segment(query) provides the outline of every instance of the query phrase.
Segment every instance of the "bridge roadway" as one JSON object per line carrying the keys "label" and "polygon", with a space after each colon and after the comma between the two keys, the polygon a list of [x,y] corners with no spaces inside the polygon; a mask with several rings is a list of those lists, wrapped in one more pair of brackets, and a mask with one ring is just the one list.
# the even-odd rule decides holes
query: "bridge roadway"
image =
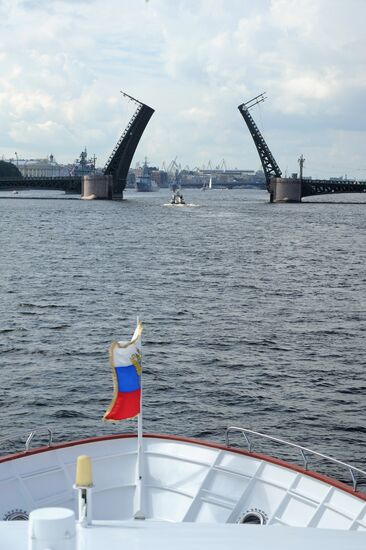
{"label": "bridge roadway", "polygon": [[0,178],[0,189],[3,190],[36,189],[47,189],[62,190],[66,193],[72,193],[81,194],[81,188],[82,176],[69,176],[65,177],[56,177],[52,178],[46,177],[26,177],[18,178],[16,177]]}
{"label": "bridge roadway", "polygon": [[348,193],[362,193],[366,192],[366,181],[357,182],[359,181],[339,180],[309,180],[303,178],[301,188],[301,197],[313,196],[323,194]]}
{"label": "bridge roadway", "polygon": [[[35,189],[47,189],[62,190],[66,193],[70,193],[81,194],[81,190],[82,176],[70,176],[66,177],[58,177],[52,178],[44,177],[0,178],[0,190]],[[301,183],[301,196],[299,198],[323,194],[354,193],[366,193],[366,181],[359,182],[343,180],[311,180],[303,179]],[[253,185],[252,182],[231,181],[217,186],[232,188],[235,187],[244,187]],[[186,184],[182,181],[182,187],[195,187],[194,183]],[[295,183],[300,183],[300,180],[291,180]],[[196,187],[202,187],[202,183],[198,183]]]}

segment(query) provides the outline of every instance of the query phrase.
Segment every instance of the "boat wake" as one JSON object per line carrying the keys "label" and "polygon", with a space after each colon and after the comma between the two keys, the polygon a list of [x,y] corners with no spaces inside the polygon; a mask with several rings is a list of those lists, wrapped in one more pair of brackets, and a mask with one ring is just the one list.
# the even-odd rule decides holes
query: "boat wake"
{"label": "boat wake", "polygon": [[175,207],[173,208],[180,207],[185,207],[183,208],[190,207],[198,207],[201,205],[190,203],[178,204],[166,203],[162,206],[171,207]]}

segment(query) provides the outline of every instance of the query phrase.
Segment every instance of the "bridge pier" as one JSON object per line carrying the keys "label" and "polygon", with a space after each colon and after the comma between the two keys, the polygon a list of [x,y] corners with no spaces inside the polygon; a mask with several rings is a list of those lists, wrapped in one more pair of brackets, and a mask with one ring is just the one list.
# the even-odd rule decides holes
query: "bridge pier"
{"label": "bridge pier", "polygon": [[289,202],[296,203],[301,202],[302,192],[302,184],[300,179],[290,178],[272,178],[270,186],[271,202]]}
{"label": "bridge pier", "polygon": [[94,199],[102,199],[113,200],[113,179],[112,175],[87,175],[82,177],[82,184],[81,199],[87,200]]}

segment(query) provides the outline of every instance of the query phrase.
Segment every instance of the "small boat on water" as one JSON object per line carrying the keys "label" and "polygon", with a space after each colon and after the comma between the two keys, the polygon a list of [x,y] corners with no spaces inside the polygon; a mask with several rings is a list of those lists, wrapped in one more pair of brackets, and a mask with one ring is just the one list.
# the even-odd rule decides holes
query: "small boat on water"
{"label": "small boat on water", "polygon": [[210,176],[208,184],[206,181],[205,181],[201,189],[203,191],[205,191],[209,189],[209,190],[212,189],[212,176],[211,178]]}
{"label": "small boat on water", "polygon": [[175,190],[174,191],[171,198],[170,204],[173,205],[186,205],[186,203],[182,193],[180,189],[179,188]]}
{"label": "small boat on water", "polygon": [[[116,550],[122,548],[140,548],[218,550],[224,548],[262,550],[325,550],[364,550],[366,546],[366,495],[358,490],[358,479],[365,478],[366,472],[307,448],[241,427],[228,427],[223,444],[178,436],[142,433],[141,385],[140,381],[141,369],[140,330],[138,326],[131,341],[112,343],[110,355],[116,385],[114,397],[104,417],[108,420],[120,420],[138,414],[137,434],[112,435],[54,444],[51,428],[36,428],[29,433],[24,449],[20,452],[0,458],[0,548],[5,550]],[[301,466],[254,451],[254,440],[264,440],[271,443],[285,445],[299,452],[303,462]],[[312,457],[321,458],[342,468],[350,475],[351,485],[309,470],[308,465]],[[47,438],[46,446],[32,448],[36,437],[44,433]],[[242,438],[246,448],[239,446],[236,437]]]}

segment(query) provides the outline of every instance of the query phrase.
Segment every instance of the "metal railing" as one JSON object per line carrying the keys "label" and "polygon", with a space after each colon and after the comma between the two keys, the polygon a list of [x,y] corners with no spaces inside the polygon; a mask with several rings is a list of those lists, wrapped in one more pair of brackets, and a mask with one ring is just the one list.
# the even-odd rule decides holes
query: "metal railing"
{"label": "metal railing", "polygon": [[29,452],[31,443],[35,436],[39,434],[39,433],[43,433],[48,434],[48,438],[47,445],[49,448],[52,444],[53,438],[53,433],[52,429],[46,426],[37,427],[29,431],[20,431],[5,437],[0,438],[0,447],[2,443],[12,441],[26,437],[25,446],[24,452]]}
{"label": "metal railing", "polygon": [[253,445],[252,436],[256,436],[278,443],[297,449],[300,452],[303,462],[304,469],[307,470],[309,461],[307,455],[316,456],[348,469],[350,474],[354,491],[356,492],[358,481],[356,477],[356,472],[366,477],[366,471],[364,471],[339,460],[305,447],[281,439],[248,429],[233,426],[226,429],[225,438],[226,446],[230,447],[229,433],[238,432],[242,434],[246,442],[247,446],[249,452],[253,452]]}

